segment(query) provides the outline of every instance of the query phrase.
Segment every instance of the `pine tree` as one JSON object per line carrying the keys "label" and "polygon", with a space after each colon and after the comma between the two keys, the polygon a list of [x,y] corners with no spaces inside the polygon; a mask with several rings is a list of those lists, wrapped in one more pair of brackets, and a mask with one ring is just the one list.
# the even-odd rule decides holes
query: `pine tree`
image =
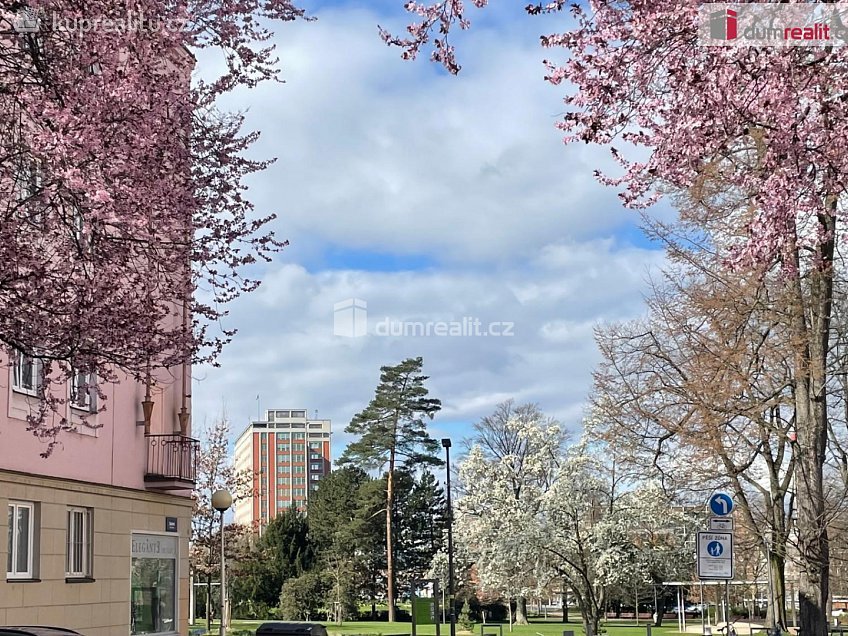
{"label": "pine tree", "polygon": [[396,476],[396,501],[394,522],[395,532],[395,560],[398,586],[406,587],[415,579],[426,578],[434,556],[443,547],[445,531],[447,527],[446,504],[445,492],[432,472],[425,469],[418,477],[400,470]]}
{"label": "pine tree", "polygon": [[441,401],[427,397],[428,391],[424,384],[428,377],[421,374],[423,359],[419,357],[406,359],[398,365],[382,367],[380,381],[373,398],[367,407],[353,418],[345,432],[361,436],[358,440],[348,445],[339,463],[357,466],[367,470],[386,470],[386,549],[387,597],[389,621],[395,620],[395,605],[393,545],[394,488],[395,472],[400,466],[416,466],[441,465],[441,461],[436,455],[440,446],[427,432],[425,419],[432,419],[441,408]]}

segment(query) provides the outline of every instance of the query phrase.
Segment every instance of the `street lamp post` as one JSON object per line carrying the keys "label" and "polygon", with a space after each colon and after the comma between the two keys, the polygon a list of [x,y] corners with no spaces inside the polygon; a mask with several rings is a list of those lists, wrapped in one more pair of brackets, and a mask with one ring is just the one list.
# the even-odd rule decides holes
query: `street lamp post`
{"label": "street lamp post", "polygon": [[221,513],[220,527],[221,541],[221,554],[220,563],[221,567],[220,588],[220,636],[226,636],[226,626],[225,617],[227,589],[226,584],[225,549],[224,518],[225,512],[229,509],[232,504],[233,500],[231,493],[225,489],[221,489],[216,491],[212,494],[211,501],[213,508]]}
{"label": "street lamp post", "polygon": [[456,636],[456,626],[454,588],[453,542],[452,528],[453,524],[453,515],[451,499],[450,454],[451,442],[450,438],[442,438],[441,443],[445,449],[446,459],[446,498],[448,514],[448,595],[450,626],[450,636]]}

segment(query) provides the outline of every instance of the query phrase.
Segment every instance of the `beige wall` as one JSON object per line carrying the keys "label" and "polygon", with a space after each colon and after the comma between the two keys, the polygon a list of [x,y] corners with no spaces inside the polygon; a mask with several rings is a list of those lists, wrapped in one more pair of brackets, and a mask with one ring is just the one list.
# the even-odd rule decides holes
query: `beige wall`
{"label": "beige wall", "polygon": [[[188,573],[188,543],[192,506],[190,498],[0,471],[0,563],[5,568],[8,547],[8,519],[6,508],[9,498],[39,503],[40,523],[37,529],[40,544],[38,575],[40,582],[12,582],[5,579],[5,569],[0,575],[0,625],[31,624],[54,625],[76,629],[88,636],[117,636],[130,634],[130,601],[131,533],[165,534],[165,516],[178,517],[179,557],[177,566],[179,575],[178,608],[181,635],[187,634],[189,592]],[[94,509],[93,582],[66,583],[65,576],[66,506],[80,506]]]}

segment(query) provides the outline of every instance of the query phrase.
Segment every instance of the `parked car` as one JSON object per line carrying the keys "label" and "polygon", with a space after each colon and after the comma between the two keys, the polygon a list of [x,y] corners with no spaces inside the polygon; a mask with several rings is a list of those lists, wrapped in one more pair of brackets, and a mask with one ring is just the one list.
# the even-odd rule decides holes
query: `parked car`
{"label": "parked car", "polygon": [[256,636],[329,636],[325,626],[317,623],[281,622],[267,622],[260,625],[256,631]]}
{"label": "parked car", "polygon": [[0,626],[0,636],[82,636],[79,632],[64,628],[59,627],[39,626]]}

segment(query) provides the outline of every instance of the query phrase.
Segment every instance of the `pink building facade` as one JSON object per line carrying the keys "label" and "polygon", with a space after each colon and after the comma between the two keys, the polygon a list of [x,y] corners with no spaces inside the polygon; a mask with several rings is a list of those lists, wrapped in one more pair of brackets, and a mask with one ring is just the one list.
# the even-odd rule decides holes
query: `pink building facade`
{"label": "pink building facade", "polygon": [[[6,568],[0,579],[0,625],[51,625],[75,629],[86,636],[157,635],[188,635],[189,574],[188,551],[198,444],[190,435],[190,366],[160,372],[150,387],[125,377],[120,383],[99,385],[100,392],[88,390],[97,378],[84,376],[54,390],[66,391],[60,413],[47,416],[66,420],[72,430],[61,432],[49,457],[42,457],[48,443],[27,430],[27,417],[39,409],[38,361],[15,355],[10,361],[0,349],[0,561]],[[14,176],[15,186],[0,189],[25,202],[40,188],[37,167],[28,167]],[[163,55],[162,62],[183,70],[187,89],[194,62],[188,51],[177,50],[172,58]]]}
{"label": "pink building facade", "polygon": [[70,383],[63,414],[76,430],[61,433],[50,457],[41,456],[48,446],[27,429],[26,416],[37,407],[37,369],[25,358],[12,364],[0,359],[0,562],[6,564],[6,577],[0,577],[0,625],[56,625],[76,629],[87,636],[150,634],[188,634],[188,550],[197,447],[185,415],[189,406],[190,368],[174,369],[155,380],[149,396],[154,405],[146,421],[143,405],[147,387],[129,379],[101,387],[105,400],[86,390],[93,378]]}

